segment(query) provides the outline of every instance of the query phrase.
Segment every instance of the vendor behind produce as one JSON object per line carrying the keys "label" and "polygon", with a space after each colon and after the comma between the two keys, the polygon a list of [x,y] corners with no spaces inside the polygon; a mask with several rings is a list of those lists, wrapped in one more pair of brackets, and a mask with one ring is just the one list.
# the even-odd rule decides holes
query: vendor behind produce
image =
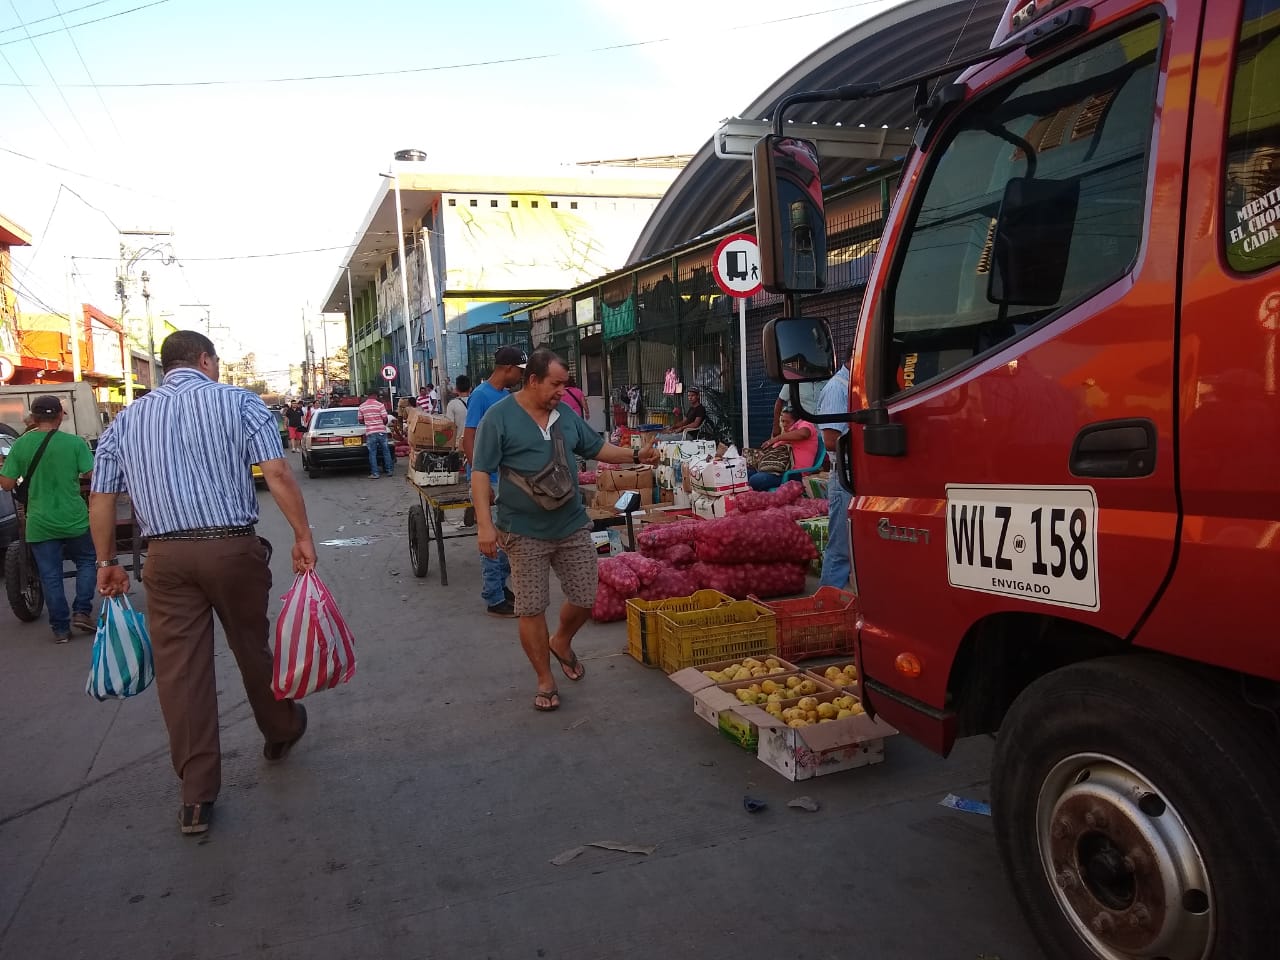
{"label": "vendor behind produce", "polygon": [[[772,469],[783,465],[781,459],[770,462],[766,454],[757,461],[761,463],[762,469],[749,471],[748,481],[752,489],[759,491],[773,490],[782,484],[782,475],[789,469],[808,469],[814,465],[818,451],[818,437],[816,428],[809,422],[797,419],[789,407],[784,407],[779,416],[780,433],[768,439],[761,445],[760,452],[790,448],[790,463],[780,470]],[[748,456],[749,464],[753,458]]]}

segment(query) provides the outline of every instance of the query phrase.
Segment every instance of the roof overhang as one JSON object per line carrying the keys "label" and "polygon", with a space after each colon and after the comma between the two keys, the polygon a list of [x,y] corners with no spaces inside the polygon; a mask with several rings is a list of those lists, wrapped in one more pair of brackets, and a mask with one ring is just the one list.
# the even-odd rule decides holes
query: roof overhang
{"label": "roof overhang", "polygon": [[0,246],[29,246],[32,240],[30,233],[19,225],[0,214]]}
{"label": "roof overhang", "polygon": [[[743,119],[731,119],[697,152],[658,205],[633,248],[628,263],[636,263],[707,232],[754,208],[752,173],[746,141],[755,130],[767,133],[773,111],[782,98],[795,92],[836,87],[846,83],[894,80],[988,48],[1006,7],[1006,0],[909,0],[854,27],[827,43],[789,70],[740,113]],[[862,176],[905,155],[916,121],[913,90],[857,101],[797,104],[787,112],[786,131],[827,133],[840,129],[851,132],[826,138],[831,150],[821,149],[823,182],[829,187]]]}
{"label": "roof overhang", "polygon": [[[405,233],[410,234],[445,194],[475,194],[592,197],[661,198],[677,175],[677,169],[647,167],[573,166],[545,174],[466,174],[413,170],[422,163],[406,162],[394,164],[393,170],[398,176]],[[398,247],[394,181],[390,175],[382,175],[368,211],[328,289],[321,311],[328,313],[349,313],[347,266],[353,291],[358,293],[376,280],[381,266]]]}

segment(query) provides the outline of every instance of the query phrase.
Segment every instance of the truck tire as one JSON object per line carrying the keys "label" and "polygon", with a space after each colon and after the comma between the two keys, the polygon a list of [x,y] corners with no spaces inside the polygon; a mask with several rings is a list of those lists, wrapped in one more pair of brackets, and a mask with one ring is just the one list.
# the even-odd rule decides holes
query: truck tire
{"label": "truck tire", "polygon": [[1275,757],[1274,717],[1245,706],[1207,670],[1202,676],[1154,655],[1099,658],[1058,669],[1034,682],[1015,700],[1000,729],[993,762],[992,795],[997,844],[1015,896],[1046,957],[1056,960],[1213,960],[1273,956],[1280,941],[1280,919],[1274,905],[1276,866],[1280,861],[1280,774]]}
{"label": "truck tire", "polygon": [[22,551],[27,549],[26,544],[20,541],[9,545],[5,553],[4,564],[4,574],[7,599],[14,614],[20,621],[33,622],[38,618],[44,606],[43,586],[35,567],[33,558],[29,558],[27,567],[28,575],[25,581],[22,574]]}

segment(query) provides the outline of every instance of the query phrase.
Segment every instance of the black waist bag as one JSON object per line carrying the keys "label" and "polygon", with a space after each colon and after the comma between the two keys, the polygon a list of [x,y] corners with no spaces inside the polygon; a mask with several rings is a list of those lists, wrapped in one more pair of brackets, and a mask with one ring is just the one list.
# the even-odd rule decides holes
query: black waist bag
{"label": "black waist bag", "polygon": [[536,473],[526,474],[504,466],[500,467],[500,477],[503,484],[508,483],[520,490],[543,510],[556,510],[572,500],[576,492],[575,484],[562,434],[556,426],[552,427],[553,452],[549,463]]}

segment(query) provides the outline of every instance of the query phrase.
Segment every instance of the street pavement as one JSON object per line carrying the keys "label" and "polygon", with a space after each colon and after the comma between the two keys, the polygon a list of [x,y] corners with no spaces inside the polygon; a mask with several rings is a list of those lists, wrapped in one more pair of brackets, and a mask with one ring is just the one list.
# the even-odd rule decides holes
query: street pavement
{"label": "street pavement", "polygon": [[[224,783],[211,833],[190,839],[177,831],[178,794],[155,693],[101,705],[84,694],[92,638],[54,646],[46,623],[21,624],[0,604],[0,644],[6,688],[0,715],[0,960],[248,960],[399,960],[403,958],[803,958],[807,960],[1040,960],[998,865],[990,818],[938,806],[947,792],[985,801],[991,741],[967,740],[944,762],[899,736],[888,741],[884,764],[791,784],[694,717],[687,694],[625,655],[625,624],[587,625],[575,644],[589,671],[583,683],[559,682],[563,705],[555,714],[533,712],[534,678],[516,640],[515,624],[484,615],[474,538],[449,542],[449,587],[440,586],[435,556],[428,579],[411,576],[405,536],[407,510],[417,499],[400,476],[374,481],[359,472],[308,480],[298,470],[318,542],[364,537],[368,545],[319,545],[320,571],[356,634],[359,666],[353,683],[309,697],[309,733],[282,765],[267,766],[233,660],[220,639],[218,655]],[[265,491],[260,531],[275,543],[273,615],[290,580],[288,528]],[[655,847],[648,855],[592,848],[560,866],[551,858],[594,840]],[[803,794],[822,804],[815,814],[786,807]],[[756,815],[742,808],[747,793],[769,803]]]}

